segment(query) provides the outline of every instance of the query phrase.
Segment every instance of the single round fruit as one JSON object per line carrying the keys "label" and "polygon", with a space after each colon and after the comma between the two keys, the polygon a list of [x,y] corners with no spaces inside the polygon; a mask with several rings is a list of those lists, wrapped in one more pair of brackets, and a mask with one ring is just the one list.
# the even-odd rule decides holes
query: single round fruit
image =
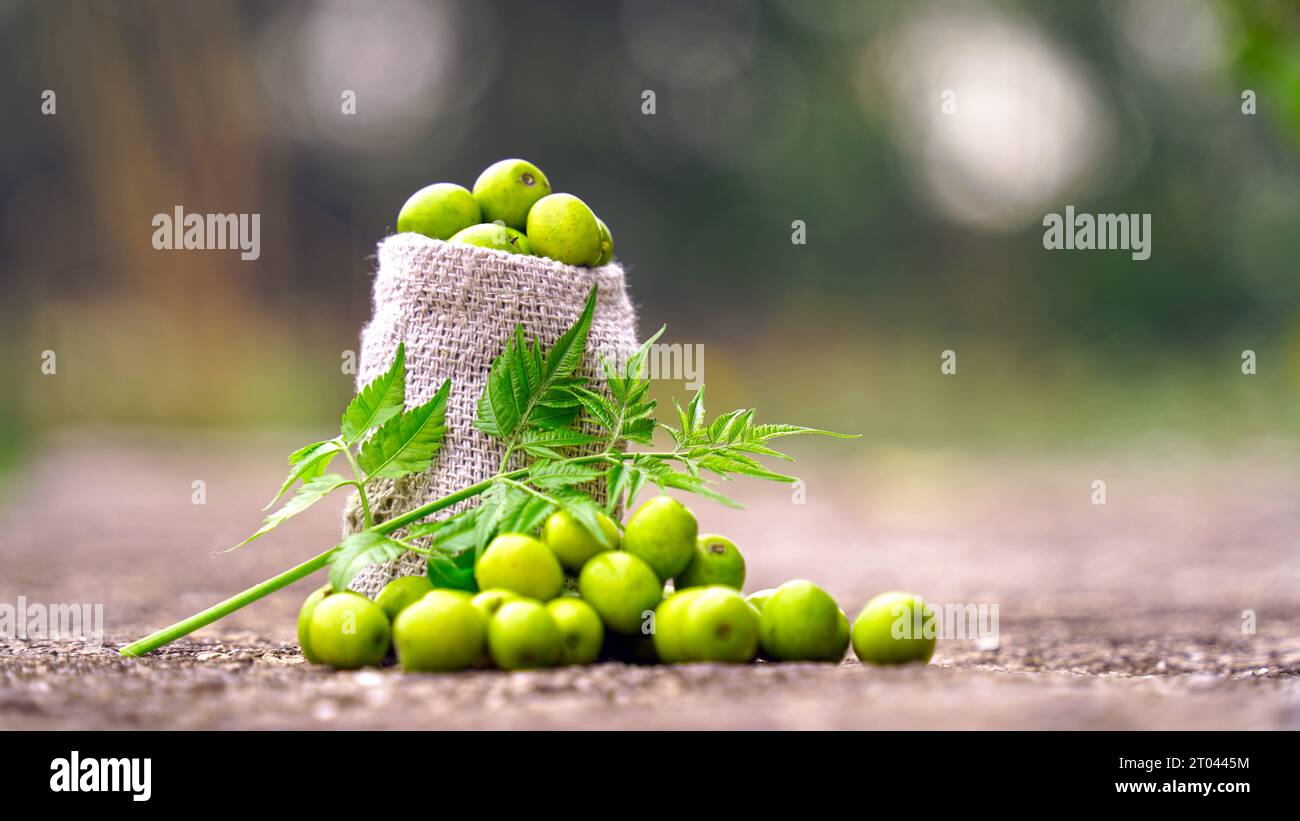
{"label": "single round fruit", "polygon": [[374,601],[386,614],[392,622],[402,610],[418,601],[434,589],[432,582],[425,576],[403,576],[392,580],[384,587]]}
{"label": "single round fruit", "polygon": [[685,569],[674,577],[676,589],[712,585],[724,585],[738,590],[742,589],[745,577],[745,559],[731,540],[717,534],[703,534],[698,537],[690,560]]}
{"label": "single round fruit", "polygon": [[758,631],[760,618],[737,590],[720,584],[704,588],[685,605],[682,625],[684,632],[680,647],[688,660],[740,663],[752,661],[758,650]]}
{"label": "single round fruit", "polygon": [[601,235],[594,213],[583,201],[570,194],[550,194],[537,201],[527,213],[527,234],[536,254],[567,264],[587,266],[594,265],[601,255]]}
{"label": "single round fruit", "polygon": [[579,587],[582,598],[592,606],[612,631],[628,634],[639,632],[647,611],[653,611],[662,599],[663,585],[649,564],[636,556],[624,551],[606,551],[592,558],[583,566],[579,578]]}
{"label": "single round fruit", "polygon": [[604,626],[599,616],[591,605],[579,598],[566,596],[547,602],[546,607],[560,632],[562,641],[559,664],[566,665],[592,663],[599,655],[604,641]]}
{"label": "single round fruit", "polygon": [[689,661],[685,646],[686,631],[685,622],[686,611],[691,601],[709,588],[699,587],[673,593],[656,608],[655,619],[654,642],[656,653],[662,662],[671,664]]}
{"label": "single round fruit", "polygon": [[473,187],[473,196],[481,209],[483,222],[502,222],[508,227],[521,230],[525,228],[527,216],[534,204],[551,192],[550,184],[546,177],[536,166],[522,159],[508,159],[492,164],[480,174]]}
{"label": "single round fruit", "polygon": [[833,598],[813,583],[803,580],[793,580],[781,585],[765,604],[761,612],[759,638],[762,649],[767,656],[780,661],[841,661],[848,643],[840,627],[841,611]]}
{"label": "single round fruit", "polygon": [[519,231],[501,224],[489,223],[470,226],[458,232],[450,238],[450,242],[527,255],[533,255],[532,246],[526,235]]}
{"label": "single round fruit", "polygon": [[408,199],[400,211],[397,222],[398,233],[415,232],[434,239],[447,240],[459,232],[482,221],[480,208],[473,195],[462,186],[450,183],[436,183],[419,190]]}
{"label": "single round fruit", "polygon": [[390,644],[390,624],[384,611],[364,596],[349,591],[326,596],[312,611],[309,632],[309,645],[322,662],[336,668],[351,669],[378,664],[387,654]]}
{"label": "single round fruit", "polygon": [[399,661],[404,669],[410,671],[439,672],[465,669],[481,657],[485,647],[487,634],[487,620],[465,592],[437,588],[400,612],[393,625],[393,638]]}
{"label": "single round fruit", "polygon": [[612,235],[606,224],[600,218],[596,218],[601,237],[601,254],[595,264],[597,266],[602,266],[612,261],[613,255],[613,244]]}
{"label": "single round fruit", "polygon": [[616,523],[603,513],[596,514],[608,544],[602,545],[592,533],[566,511],[560,510],[548,517],[542,529],[542,539],[557,557],[564,568],[573,573],[579,572],[587,560],[602,551],[618,549],[620,542],[620,535]]}
{"label": "single round fruit", "polygon": [[309,632],[312,616],[316,607],[332,590],[331,585],[326,584],[309,595],[301,607],[297,624],[297,632],[300,648],[304,656],[310,663],[317,664],[322,663],[311,647]]}
{"label": "single round fruit", "polygon": [[492,540],[476,566],[475,575],[479,589],[503,588],[523,596],[544,601],[554,598],[561,593],[564,580],[563,571],[557,558],[544,543],[531,536],[517,533],[504,533]]}
{"label": "single round fruit", "polygon": [[852,642],[855,654],[864,663],[895,664],[916,661],[927,663],[934,652],[936,641],[933,609],[924,603],[921,597],[902,592],[890,592],[876,596],[868,602],[853,624],[852,631]]}
{"label": "single round fruit", "polygon": [[557,663],[563,647],[562,635],[551,614],[543,604],[534,600],[522,599],[506,602],[488,622],[488,648],[492,661],[502,670],[512,670],[551,666]]}
{"label": "single round fruit", "polygon": [[523,598],[515,592],[500,588],[492,588],[480,592],[473,596],[472,603],[482,614],[485,618],[489,618],[497,612],[506,602]]}
{"label": "single round fruit", "polygon": [[624,550],[645,560],[661,579],[665,581],[683,571],[690,562],[695,549],[698,531],[697,520],[689,509],[669,496],[661,495],[647,501],[630,518],[624,531],[623,542]]}
{"label": "single round fruit", "polygon": [[750,594],[745,598],[755,609],[761,613],[767,602],[776,591],[776,588],[765,588]]}

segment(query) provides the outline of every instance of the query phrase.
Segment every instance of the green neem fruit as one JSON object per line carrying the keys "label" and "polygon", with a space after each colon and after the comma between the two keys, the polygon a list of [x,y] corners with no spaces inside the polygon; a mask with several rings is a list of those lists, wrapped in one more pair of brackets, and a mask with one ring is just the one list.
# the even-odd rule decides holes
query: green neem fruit
{"label": "green neem fruit", "polygon": [[663,581],[673,577],[684,570],[690,562],[695,549],[698,527],[695,517],[689,509],[669,496],[661,495],[647,501],[629,519],[623,535],[623,549],[645,560]]}
{"label": "green neem fruit", "polygon": [[484,222],[500,221],[512,229],[525,229],[527,216],[534,204],[551,192],[550,184],[546,177],[536,166],[522,159],[507,159],[493,164],[482,172],[473,186],[473,196],[481,209]]}
{"label": "green neem fruit", "polygon": [[534,600],[521,599],[505,602],[488,622],[488,648],[492,661],[502,670],[513,670],[552,666],[559,660],[563,645],[562,635],[551,614],[542,603]]}
{"label": "green neem fruit", "polygon": [[927,663],[932,656],[936,642],[934,631],[934,611],[918,596],[902,592],[889,592],[877,596],[870,600],[854,622],[852,629],[852,642],[855,654],[865,663],[892,664],[916,661]]}
{"label": "green neem fruit", "polygon": [[665,663],[678,663],[692,660],[687,654],[685,642],[686,637],[685,616],[690,603],[709,588],[699,587],[673,593],[656,608],[654,627],[654,643],[657,656]]}
{"label": "green neem fruit", "polygon": [[699,589],[700,593],[689,600],[684,609],[682,649],[689,660],[740,663],[751,661],[758,651],[758,630],[760,618],[739,592],[729,587],[716,585]]}
{"label": "green neem fruit", "polygon": [[723,585],[739,590],[743,587],[745,576],[745,559],[731,540],[715,534],[703,534],[698,537],[689,562],[685,569],[673,578],[677,589],[711,585]]}
{"label": "green neem fruit", "polygon": [[314,664],[322,663],[320,659],[311,648],[309,632],[313,613],[316,607],[332,590],[331,585],[326,584],[309,595],[301,607],[297,624],[297,633],[302,653],[307,660]]}
{"label": "green neem fruit", "polygon": [[487,620],[465,592],[437,588],[401,611],[393,625],[393,638],[399,660],[404,670],[411,671],[438,672],[465,669],[481,657],[486,644]]}
{"label": "green neem fruit", "polygon": [[594,265],[601,255],[601,235],[594,213],[581,199],[569,194],[551,194],[538,201],[527,213],[527,234],[536,254],[567,264],[587,266]]}
{"label": "green neem fruit", "polygon": [[776,591],[776,588],[765,588],[750,594],[745,598],[755,609],[761,613],[767,602]]}
{"label": "green neem fruit", "polygon": [[493,588],[476,593],[472,599],[473,606],[477,607],[485,618],[490,618],[506,602],[523,598],[518,594],[512,591],[500,588]]}
{"label": "green neem fruit", "polygon": [[592,606],[611,630],[626,634],[639,633],[646,611],[653,611],[662,599],[663,585],[649,564],[636,556],[623,551],[606,551],[590,559],[583,567],[579,576],[579,587],[582,598]]}
{"label": "green neem fruit", "polygon": [[375,603],[384,610],[390,621],[396,619],[397,615],[406,607],[418,601],[434,589],[432,582],[425,576],[404,576],[392,580],[384,587],[376,598]]}
{"label": "green neem fruit", "polygon": [[308,643],[321,662],[340,669],[351,669],[378,664],[387,654],[390,644],[390,624],[384,611],[364,596],[348,591],[326,596],[312,611]]}
{"label": "green neem fruit", "polygon": [[601,237],[601,254],[595,264],[597,266],[602,266],[612,261],[613,255],[613,244],[612,235],[606,224],[600,218],[596,218]]}
{"label": "green neem fruit", "polygon": [[517,533],[506,533],[498,536],[492,541],[476,565],[475,574],[479,589],[503,588],[523,596],[544,601],[554,598],[561,593],[564,580],[563,571],[557,558],[544,543],[531,536]]}
{"label": "green neem fruit", "polygon": [[619,548],[620,535],[615,522],[603,513],[597,514],[600,525],[608,543],[603,546],[590,531],[566,511],[560,510],[550,516],[542,528],[542,539],[557,557],[565,569],[574,573],[579,572],[587,560],[600,552]]}
{"label": "green neem fruit", "polygon": [[547,602],[546,607],[560,632],[562,640],[559,665],[590,664],[599,656],[604,640],[604,626],[599,616],[591,605],[579,598],[566,596]]}
{"label": "green neem fruit", "polygon": [[446,240],[464,229],[481,222],[480,208],[473,195],[464,187],[450,183],[437,183],[419,190],[408,199],[400,211],[397,222],[397,232],[415,232],[431,238]]}
{"label": "green neem fruit", "polygon": [[450,238],[450,242],[527,255],[533,255],[532,245],[525,234],[515,229],[497,223],[489,223],[470,226],[460,231]]}
{"label": "green neem fruit", "polygon": [[840,661],[846,647],[840,628],[840,609],[832,597],[813,583],[803,580],[794,580],[781,585],[763,607],[760,620],[760,644],[765,654],[779,661]]}

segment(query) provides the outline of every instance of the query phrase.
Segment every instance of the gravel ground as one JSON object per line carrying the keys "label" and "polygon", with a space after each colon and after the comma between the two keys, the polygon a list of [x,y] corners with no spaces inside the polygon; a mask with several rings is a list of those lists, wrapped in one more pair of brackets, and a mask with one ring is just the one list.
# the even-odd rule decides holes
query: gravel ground
{"label": "gravel ground", "polygon": [[[146,659],[122,660],[113,649],[320,551],[336,537],[340,504],[327,503],[243,551],[214,556],[254,527],[293,440],[172,442],[99,435],[61,438],[8,489],[0,516],[0,607],[18,602],[104,604],[105,640],[98,649],[83,641],[0,638],[0,728],[1204,728],[1300,728],[1300,519],[1297,451],[1275,442],[1230,452],[1203,452],[1163,445],[1124,453],[993,460],[864,450],[853,464],[800,463],[807,485],[807,504],[793,504],[788,488],[737,484],[745,513],[693,501],[705,529],[732,534],[747,554],[752,589],[802,575],[825,585],[852,614],[871,594],[900,587],[920,592],[937,604],[997,604],[999,640],[946,639],[928,668],[877,669],[856,664],[650,667],[610,662],[586,668],[505,674],[488,670],[437,676],[404,674],[395,669],[337,673],[304,664],[293,643],[293,614],[317,579],[304,581]],[[1095,478],[1107,481],[1106,505],[1090,501]],[[205,504],[192,503],[196,480],[204,482]]]}

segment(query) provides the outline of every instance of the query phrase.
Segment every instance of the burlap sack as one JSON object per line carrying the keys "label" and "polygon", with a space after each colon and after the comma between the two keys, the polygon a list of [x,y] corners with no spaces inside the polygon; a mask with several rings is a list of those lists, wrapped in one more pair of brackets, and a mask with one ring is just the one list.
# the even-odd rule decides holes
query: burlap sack
{"label": "burlap sack", "polygon": [[[373,316],[363,330],[357,378],[358,389],[388,368],[400,341],[406,344],[406,400],[409,408],[428,401],[445,379],[452,379],[446,419],[447,432],[440,452],[427,473],[373,483],[369,496],[376,524],[487,478],[497,471],[504,452],[502,444],[473,427],[477,404],[492,363],[519,322],[527,339],[539,338],[548,347],[577,319],[593,284],[600,286],[581,374],[596,376],[601,355],[621,365],[636,348],[635,314],[626,291],[623,270],[616,262],[597,268],[573,267],[538,257],[516,255],[425,238],[405,232],[381,241],[373,293]],[[425,573],[423,557],[409,553],[398,561],[367,567],[353,581],[350,588],[373,598],[391,578]],[[358,497],[352,496],[344,515],[344,535],[364,528]],[[469,499],[432,517],[442,519],[478,502]]]}

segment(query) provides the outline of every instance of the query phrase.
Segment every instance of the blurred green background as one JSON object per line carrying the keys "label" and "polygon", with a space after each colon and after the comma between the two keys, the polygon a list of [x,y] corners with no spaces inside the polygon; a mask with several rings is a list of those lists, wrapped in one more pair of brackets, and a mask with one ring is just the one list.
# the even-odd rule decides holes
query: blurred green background
{"label": "blurred green background", "polygon": [[[495,2],[1,2],[0,7],[0,368],[0,461],[14,465],[49,432],[71,426],[329,429],[353,388],[339,364],[368,316],[373,253],[409,192],[435,180],[471,184],[480,169],[501,157],[524,156],[545,169],[555,188],[582,196],[611,227],[647,334],[666,321],[669,342],[702,345],[711,406],[758,405],[762,417],[864,432],[870,449],[1049,450],[1182,437],[1210,445],[1300,434],[1300,5],[1286,0],[1094,2]],[[261,259],[243,263],[235,252],[155,251],[151,218],[178,205],[191,212],[261,213]],[[1044,251],[1042,217],[1071,205],[1085,212],[1151,213],[1151,259],[1134,262],[1126,251]],[[958,374],[939,374],[944,349],[958,352]],[[1241,375],[1241,352],[1258,352],[1258,375]],[[807,244],[791,244],[791,221],[806,221]],[[57,352],[57,376],[41,374],[44,350]],[[341,113],[342,90],[356,91],[356,116]],[[43,90],[56,91],[55,115],[41,113]],[[1254,91],[1258,113],[1242,114],[1244,90]],[[642,114],[644,90],[655,91],[656,114]],[[686,394],[680,382],[658,385],[662,397]]]}

